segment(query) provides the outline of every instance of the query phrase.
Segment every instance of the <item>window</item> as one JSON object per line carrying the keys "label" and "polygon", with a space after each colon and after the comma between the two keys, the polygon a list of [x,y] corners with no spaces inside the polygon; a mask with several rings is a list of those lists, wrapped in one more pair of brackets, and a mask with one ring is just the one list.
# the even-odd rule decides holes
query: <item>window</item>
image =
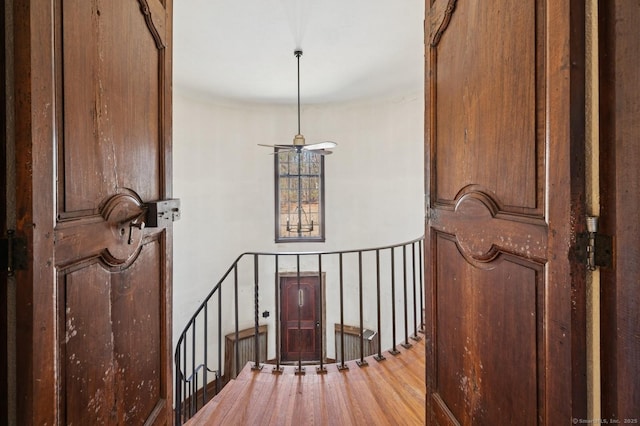
{"label": "window", "polygon": [[322,155],[298,148],[291,150],[277,150],[275,156],[275,218],[276,242],[297,241],[314,241],[321,242],[325,240],[324,228],[324,159]]}

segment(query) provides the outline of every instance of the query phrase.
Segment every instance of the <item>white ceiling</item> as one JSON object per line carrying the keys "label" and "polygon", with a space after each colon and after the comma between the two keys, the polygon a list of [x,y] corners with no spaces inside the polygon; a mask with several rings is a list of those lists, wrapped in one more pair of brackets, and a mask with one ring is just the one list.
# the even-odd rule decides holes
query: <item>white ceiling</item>
{"label": "white ceiling", "polygon": [[423,85],[423,39],[424,0],[175,0],[174,5],[174,83],[176,87],[210,96],[256,102],[279,103],[295,103],[297,99],[297,67],[293,51],[300,47],[304,52],[300,62],[302,103],[340,102],[421,90]]}

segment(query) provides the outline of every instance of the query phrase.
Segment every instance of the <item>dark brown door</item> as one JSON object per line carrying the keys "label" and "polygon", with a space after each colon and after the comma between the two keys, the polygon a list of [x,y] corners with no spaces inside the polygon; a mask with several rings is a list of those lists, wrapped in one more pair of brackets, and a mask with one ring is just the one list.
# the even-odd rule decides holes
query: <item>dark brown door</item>
{"label": "dark brown door", "polygon": [[301,276],[298,281],[298,277],[281,277],[281,296],[282,318],[281,349],[282,361],[320,361],[320,341],[321,337],[320,322],[320,286],[318,276]]}
{"label": "dark brown door", "polygon": [[50,2],[34,1],[15,1],[15,53],[17,233],[28,238],[30,250],[29,269],[17,273],[17,362],[18,424],[108,424],[113,425],[170,424],[172,407],[171,352],[171,275],[172,227],[170,219],[153,226],[146,213],[146,203],[171,197],[171,0],[58,0]]}
{"label": "dark brown door", "polygon": [[615,261],[613,267],[601,269],[601,355],[602,377],[602,418],[617,419],[622,424],[640,420],[640,190],[640,4],[625,0],[600,1],[600,108],[601,210],[600,233],[613,236]]}
{"label": "dark brown door", "polygon": [[437,0],[427,2],[426,97],[427,209],[426,244],[427,296],[427,417],[430,424],[495,425],[571,424],[572,418],[585,418],[584,267],[571,260],[575,235],[584,228],[584,66],[584,2],[571,0],[545,1],[524,0],[474,1]]}

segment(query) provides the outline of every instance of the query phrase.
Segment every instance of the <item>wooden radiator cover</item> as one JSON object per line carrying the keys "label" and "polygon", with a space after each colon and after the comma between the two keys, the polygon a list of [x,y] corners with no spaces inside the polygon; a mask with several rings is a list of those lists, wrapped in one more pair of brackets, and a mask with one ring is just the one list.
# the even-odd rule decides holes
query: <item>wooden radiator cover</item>
{"label": "wooden radiator cover", "polygon": [[[255,329],[254,327],[239,331],[237,343],[235,333],[230,333],[225,336],[225,350],[224,373],[225,382],[236,377],[237,375],[248,362],[255,362]],[[264,363],[267,359],[267,325],[261,325],[258,330],[259,338],[259,362]],[[235,354],[236,349],[239,354],[239,367],[237,370],[235,363],[236,359]]]}

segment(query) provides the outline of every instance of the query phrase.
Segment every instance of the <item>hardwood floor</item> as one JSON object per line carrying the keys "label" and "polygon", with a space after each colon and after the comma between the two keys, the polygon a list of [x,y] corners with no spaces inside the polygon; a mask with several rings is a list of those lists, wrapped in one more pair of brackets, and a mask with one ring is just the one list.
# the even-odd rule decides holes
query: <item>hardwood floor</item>
{"label": "hardwood floor", "polygon": [[272,374],[273,366],[265,365],[261,371],[251,371],[251,365],[247,364],[238,377],[230,382],[225,388],[192,418],[186,424],[190,426],[209,425],[413,425],[425,425],[425,351],[424,340],[420,340],[410,349],[397,346],[401,353],[395,356],[384,352],[386,360],[379,362],[371,357],[367,357],[368,366],[359,367],[355,361],[347,362],[349,371],[339,371],[336,364],[327,364],[327,374],[317,374],[314,367],[306,367],[306,375],[295,375],[294,367],[285,366],[283,374]]}

